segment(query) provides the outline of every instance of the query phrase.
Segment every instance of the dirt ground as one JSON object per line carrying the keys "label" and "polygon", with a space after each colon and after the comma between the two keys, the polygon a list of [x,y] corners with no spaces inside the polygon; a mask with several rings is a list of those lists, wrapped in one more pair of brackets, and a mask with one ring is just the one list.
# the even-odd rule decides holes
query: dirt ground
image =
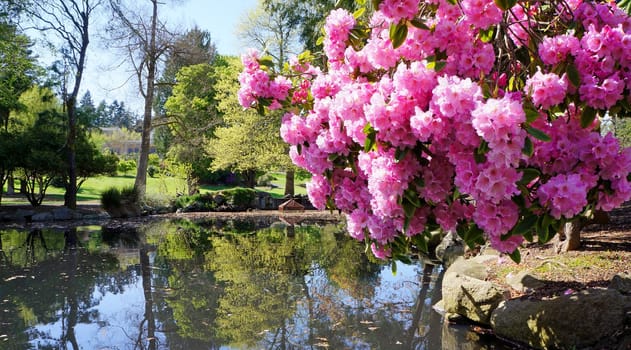
{"label": "dirt ground", "polygon": [[[563,253],[557,253],[553,242],[543,245],[536,243],[531,243],[520,249],[522,258],[520,264],[516,264],[508,258],[501,258],[489,266],[492,278],[498,281],[503,280],[503,276],[523,270],[527,270],[540,279],[545,282],[545,286],[529,292],[529,297],[546,297],[593,287],[606,287],[615,275],[621,273],[631,273],[631,202],[611,212],[608,224],[595,224],[585,227],[581,233],[581,246],[579,250]],[[512,291],[515,297],[525,296],[521,292]]]}

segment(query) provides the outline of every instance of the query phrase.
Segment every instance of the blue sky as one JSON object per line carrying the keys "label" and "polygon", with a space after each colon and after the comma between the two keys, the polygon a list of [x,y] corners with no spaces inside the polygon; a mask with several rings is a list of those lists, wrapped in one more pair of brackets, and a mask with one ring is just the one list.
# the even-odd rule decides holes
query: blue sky
{"label": "blue sky", "polygon": [[[159,8],[159,16],[165,20],[169,26],[177,27],[181,29],[191,28],[196,25],[201,29],[209,31],[219,53],[226,55],[239,55],[247,49],[239,41],[235,33],[237,25],[242,17],[251,9],[256,7],[257,0],[177,0],[168,2]],[[114,100],[123,101],[129,108],[138,113],[142,111],[142,100],[138,95],[137,81],[132,76],[127,67],[117,67],[121,59],[117,59],[114,52],[109,52],[93,41],[90,45],[90,50],[86,70],[79,98],[89,89],[95,104],[105,99],[109,103]]]}

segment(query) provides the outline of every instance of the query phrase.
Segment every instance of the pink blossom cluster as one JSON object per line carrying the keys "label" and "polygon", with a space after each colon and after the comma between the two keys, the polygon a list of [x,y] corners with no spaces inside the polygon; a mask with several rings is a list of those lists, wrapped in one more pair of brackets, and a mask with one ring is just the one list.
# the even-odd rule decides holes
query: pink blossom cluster
{"label": "pink blossom cluster", "polygon": [[[288,88],[281,76],[260,67],[254,54],[245,55],[239,99],[246,108],[267,99],[288,100],[301,107],[285,115],[280,133],[289,145],[293,162],[314,174],[307,188],[311,201],[317,208],[334,207],[345,213],[350,236],[370,242],[373,255],[383,258],[392,257],[394,239],[399,236],[413,237],[438,228],[452,232],[462,225],[476,225],[496,249],[511,254],[525,239],[511,231],[526,213],[549,215],[559,221],[572,219],[591,207],[608,211],[631,198],[631,150],[621,148],[615,137],[598,133],[598,120],[581,128],[581,116],[587,107],[605,111],[630,95],[629,54],[631,21],[613,5],[574,0],[557,10],[564,20],[580,22],[584,30],[551,33],[540,41],[534,68],[522,71],[506,71],[496,59],[497,52],[492,43],[482,41],[479,33],[507,20],[508,35],[518,45],[529,45],[531,31],[537,28],[538,3],[519,3],[507,13],[498,8],[493,0],[462,0],[455,6],[444,0],[431,1],[436,13],[423,19],[430,31],[409,24],[423,6],[419,0],[383,0],[368,22],[371,32],[362,48],[350,46],[349,34],[357,23],[350,13],[336,9],[326,21],[324,47],[329,65],[324,71],[301,65],[302,72],[313,72]],[[399,47],[393,48],[389,27],[408,22],[408,35]],[[507,73],[524,84],[507,83]],[[526,171],[538,175],[524,181]]]}
{"label": "pink blossom cluster", "polygon": [[278,109],[282,107],[282,102],[288,97],[289,91],[292,87],[292,82],[286,77],[279,75],[271,79],[267,72],[260,66],[259,61],[260,56],[256,50],[251,50],[241,58],[244,64],[244,71],[240,73],[239,80],[241,87],[238,92],[238,98],[241,105],[251,107],[255,106],[262,99],[268,99],[272,102],[269,103],[269,109]]}

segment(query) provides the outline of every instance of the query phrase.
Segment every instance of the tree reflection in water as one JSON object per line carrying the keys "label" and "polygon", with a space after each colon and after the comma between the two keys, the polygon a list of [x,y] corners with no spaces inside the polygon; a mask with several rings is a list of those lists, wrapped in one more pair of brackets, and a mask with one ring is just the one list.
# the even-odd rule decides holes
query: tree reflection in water
{"label": "tree reflection in water", "polygon": [[154,222],[137,230],[121,229],[70,230],[63,232],[44,230],[25,232],[10,230],[0,231],[0,296],[0,348],[19,349],[33,348],[48,349],[112,348],[127,349],[188,349],[250,348],[257,349],[349,348],[370,349],[382,348],[433,349],[442,348],[442,318],[430,308],[440,297],[438,276],[440,268],[429,265],[400,266],[397,277],[392,275],[389,266],[369,261],[358,243],[347,238],[341,226],[266,224],[267,228],[257,229],[261,225],[222,221],[196,223],[184,220]]}

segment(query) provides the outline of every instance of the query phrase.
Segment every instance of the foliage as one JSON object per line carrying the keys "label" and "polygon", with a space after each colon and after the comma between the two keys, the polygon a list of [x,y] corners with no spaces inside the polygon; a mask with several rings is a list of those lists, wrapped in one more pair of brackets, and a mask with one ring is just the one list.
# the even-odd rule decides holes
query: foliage
{"label": "foliage", "polygon": [[159,170],[159,168],[157,166],[153,165],[149,165],[147,171],[149,176],[153,178],[154,177],[158,174]]}
{"label": "foliage", "polygon": [[122,202],[121,191],[116,187],[112,187],[102,192],[101,197],[101,206],[106,210],[111,210],[109,209],[120,207]]}
{"label": "foliage", "polygon": [[239,86],[237,78],[238,72],[242,67],[236,58],[226,58],[228,65],[221,70],[216,86],[217,91],[218,109],[223,115],[224,126],[217,127],[214,132],[214,137],[208,140],[206,150],[212,159],[210,167],[215,171],[224,169],[239,173],[270,170],[291,167],[291,163],[286,153],[286,146],[278,136],[277,130],[280,125],[280,117],[276,118],[261,119],[253,111],[245,110],[238,104],[236,96]]}
{"label": "foliage", "polygon": [[519,245],[525,240],[547,242],[572,218],[592,215],[593,210],[610,210],[631,198],[631,151],[622,149],[612,135],[600,135],[600,117],[625,115],[630,111],[628,82],[631,66],[627,53],[630,17],[611,3],[590,2],[461,1],[434,3],[386,0],[373,2],[377,12],[334,10],[326,20],[323,44],[327,65],[323,70],[308,63],[318,59],[307,52],[290,61],[281,72],[271,58],[252,51],[243,57],[244,70],[240,77],[239,103],[262,112],[286,112],[280,131],[284,140],[290,144],[292,161],[314,174],[308,190],[312,203],[319,208],[338,209],[346,214],[350,235],[367,243],[377,257],[405,260],[415,249],[426,250],[429,237],[436,231],[457,231],[471,247],[488,239],[495,248],[519,261]]}
{"label": "foliage", "polygon": [[112,187],[105,190],[101,195],[101,205],[106,211],[111,212],[119,210],[127,204],[130,203],[137,203],[139,198],[136,189],[132,186],[128,186],[120,189],[116,187]]}
{"label": "foliage", "polygon": [[6,22],[4,18],[0,18],[0,66],[2,69],[0,76],[0,125],[5,131],[8,130],[9,118],[10,111],[20,110],[23,106],[19,100],[21,95],[32,86],[39,72],[35,57],[33,57],[30,49],[31,43],[29,38],[20,32],[14,24]]}
{"label": "foliage", "polygon": [[117,169],[120,173],[126,174],[135,169],[136,167],[136,161],[132,159],[127,159],[129,160],[122,160],[118,162]]}
{"label": "foliage", "polygon": [[212,191],[202,194],[197,194],[186,196],[180,196],[175,199],[175,207],[181,209],[188,208],[195,211],[210,211],[215,210],[221,206],[223,211],[231,211],[229,210],[240,211],[245,210],[252,207],[252,203],[257,197],[257,191],[250,188],[237,187],[219,191]]}
{"label": "foliage", "polygon": [[187,181],[189,185],[188,193],[193,193],[197,190],[199,179],[194,169],[201,169],[200,165],[208,164],[203,146],[206,140],[212,133],[215,127],[221,123],[221,114],[217,109],[217,102],[215,85],[218,78],[217,72],[221,67],[226,65],[226,61],[221,57],[216,57],[212,65],[207,63],[182,67],[177,74],[177,83],[173,89],[172,94],[165,103],[164,107],[168,113],[168,126],[172,136],[171,145],[168,156],[177,162],[188,165]]}

